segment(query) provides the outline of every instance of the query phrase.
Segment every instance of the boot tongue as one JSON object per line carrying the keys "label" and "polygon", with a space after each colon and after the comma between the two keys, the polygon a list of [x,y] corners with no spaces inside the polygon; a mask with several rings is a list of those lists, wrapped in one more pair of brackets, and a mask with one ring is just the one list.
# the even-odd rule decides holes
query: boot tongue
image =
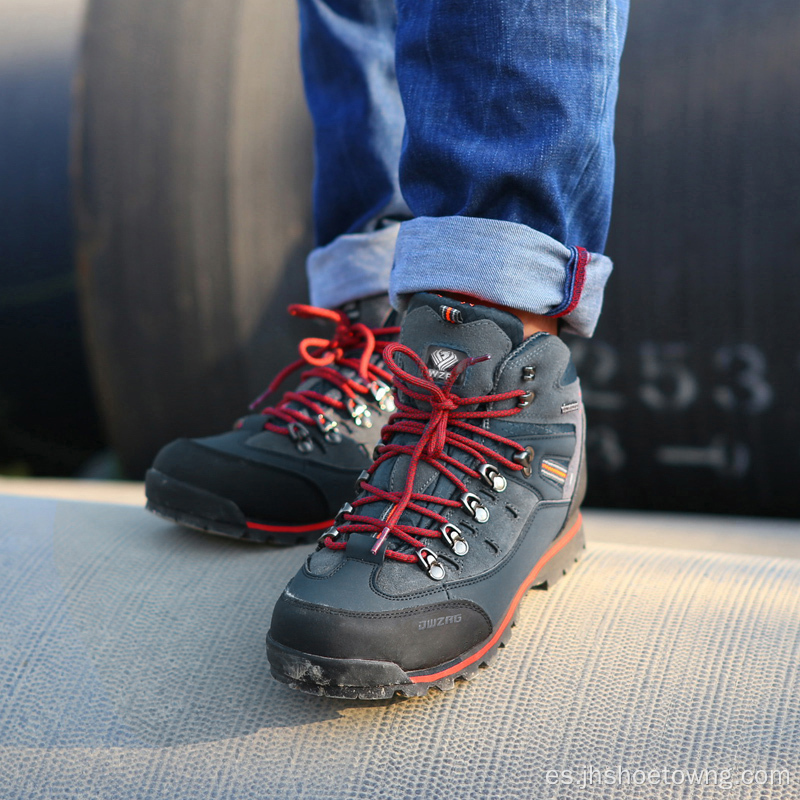
{"label": "boot tongue", "polygon": [[388,320],[393,311],[387,293],[344,304],[341,309],[348,317],[352,323],[362,323],[371,328],[380,328],[385,326],[397,324],[396,320]]}
{"label": "boot tongue", "polygon": [[[477,358],[487,355],[491,358],[468,366],[457,378],[452,391],[463,398],[491,393],[496,370],[508,354],[522,343],[524,336],[522,323],[515,315],[498,309],[459,301],[429,293],[417,293],[411,299],[401,335],[401,342],[416,352],[427,366],[431,376],[438,384],[443,385],[460,362],[470,358]],[[416,374],[417,369],[405,358],[402,366]]]}
{"label": "boot tongue", "polygon": [[[460,374],[451,390],[464,398],[492,394],[496,372],[508,354],[524,341],[522,322],[513,314],[481,305],[465,303],[429,293],[418,293],[413,296],[403,323],[400,341],[419,355],[434,380],[440,385],[445,384],[452,370],[463,360],[489,355],[490,359],[472,364]],[[375,484],[388,487],[390,491],[402,491],[405,485],[410,464],[410,456],[400,455],[382,464],[375,474]],[[414,492],[431,493],[440,480],[446,480],[436,468],[425,462],[420,462],[415,473]],[[414,512],[405,511],[402,520],[404,524],[426,527],[432,526],[430,519]],[[416,375],[419,371],[417,366],[402,354],[397,354],[397,362],[402,368]],[[399,434],[392,440],[399,444],[414,445],[418,439],[410,434]],[[403,403],[421,408],[428,408],[427,404],[409,397],[399,390]],[[392,548],[403,550],[403,545],[394,540]],[[463,454],[454,453],[456,458],[463,458]],[[468,405],[463,409],[475,408]]]}

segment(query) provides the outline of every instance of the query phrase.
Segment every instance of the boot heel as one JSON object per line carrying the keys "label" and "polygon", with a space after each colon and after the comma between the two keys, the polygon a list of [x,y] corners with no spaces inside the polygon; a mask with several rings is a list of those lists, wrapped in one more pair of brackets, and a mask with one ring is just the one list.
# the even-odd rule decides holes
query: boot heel
{"label": "boot heel", "polygon": [[[551,547],[553,554],[544,565],[534,580],[532,588],[546,590],[552,588],[579,560],[585,549],[585,538],[581,514],[577,519],[570,528],[555,539]],[[564,537],[569,537],[565,541]]]}

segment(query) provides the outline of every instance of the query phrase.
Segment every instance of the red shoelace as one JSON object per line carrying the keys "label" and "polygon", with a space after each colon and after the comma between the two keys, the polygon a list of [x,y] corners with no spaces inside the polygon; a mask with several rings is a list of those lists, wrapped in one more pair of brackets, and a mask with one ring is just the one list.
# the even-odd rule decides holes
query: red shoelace
{"label": "red shoelace", "polygon": [[[301,374],[301,383],[311,378],[319,378],[337,387],[343,395],[343,399],[334,399],[318,391],[308,390],[286,392],[278,405],[264,408],[261,413],[282,422],[266,421],[263,429],[286,435],[293,434],[293,424],[298,423],[303,426],[319,426],[325,433],[337,425],[326,416],[331,408],[355,418],[366,409],[362,400],[369,396],[379,402],[389,395],[390,373],[371,362],[374,353],[382,354],[389,342],[380,338],[399,335],[400,327],[372,329],[362,323],[353,323],[344,312],[298,304],[288,306],[289,313],[297,317],[329,320],[336,323],[335,334],[329,339],[309,337],[302,340],[299,346],[301,358],[284,368],[277,374],[264,393],[249,406],[253,411],[292,374],[305,366],[312,367]],[[342,369],[349,369],[356,373],[358,379],[344,375]]]}
{"label": "red shoelace", "polygon": [[[527,395],[522,389],[493,395],[460,397],[451,391],[460,373],[470,365],[490,358],[486,356],[466,360],[454,370],[443,388],[434,382],[425,364],[413,350],[399,343],[390,343],[383,351],[384,361],[395,377],[395,385],[407,396],[422,404],[422,408],[413,407],[396,400],[397,410],[382,431],[382,442],[377,457],[359,484],[367,496],[356,499],[339,518],[344,521],[322,539],[325,546],[335,550],[347,547],[340,535],[357,532],[377,534],[373,552],[377,553],[388,536],[393,536],[420,552],[425,550],[424,539],[440,539],[449,520],[429,506],[464,508],[464,501],[414,492],[413,488],[418,465],[422,462],[432,465],[465,495],[470,495],[468,487],[455,471],[481,479],[480,467],[487,465],[518,471],[525,469],[525,465],[508,459],[491,447],[469,435],[508,446],[519,453],[526,453],[526,447],[468,421],[512,416],[522,410],[519,406],[502,410],[489,410],[487,405]],[[410,461],[403,491],[393,492],[377,487],[369,481],[380,464],[402,455],[409,455]],[[418,513],[438,523],[438,528],[422,528],[400,523],[400,519],[406,510]],[[389,503],[392,507],[385,521],[363,515],[358,512],[376,501]],[[395,361],[396,353],[402,353],[416,364],[422,377],[415,376],[401,368]],[[421,561],[421,556],[386,548],[386,557],[411,563]],[[470,467],[444,451],[448,445],[479,461],[476,468]],[[414,445],[404,445],[390,441],[395,434],[409,434],[418,437]]]}

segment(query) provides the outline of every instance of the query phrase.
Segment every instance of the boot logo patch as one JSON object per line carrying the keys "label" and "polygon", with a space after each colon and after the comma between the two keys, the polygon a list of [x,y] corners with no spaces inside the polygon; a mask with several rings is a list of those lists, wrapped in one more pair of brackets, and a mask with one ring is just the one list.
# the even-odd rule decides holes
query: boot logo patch
{"label": "boot logo patch", "polygon": [[459,357],[454,351],[441,348],[433,351],[430,357],[435,367],[440,370],[448,370],[455,365],[459,361]]}
{"label": "boot logo patch", "polygon": [[439,309],[440,316],[446,321],[455,324],[459,324],[463,323],[463,317],[460,310],[447,305],[441,305]]}
{"label": "boot logo patch", "polygon": [[[449,379],[452,371],[460,362],[468,358],[467,354],[461,351],[446,347],[433,345],[428,347],[425,360],[427,366],[430,374],[434,381],[444,383]],[[464,372],[457,377],[455,385],[459,385],[463,383],[464,377]]]}

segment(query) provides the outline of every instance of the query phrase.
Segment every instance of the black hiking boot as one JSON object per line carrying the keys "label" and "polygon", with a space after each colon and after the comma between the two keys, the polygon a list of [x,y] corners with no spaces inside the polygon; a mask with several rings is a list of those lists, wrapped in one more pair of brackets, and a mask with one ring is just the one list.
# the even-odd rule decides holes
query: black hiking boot
{"label": "black hiking boot", "polygon": [[332,339],[306,339],[299,345],[302,358],[279,373],[265,394],[250,407],[255,408],[295,370],[306,367],[297,390],[286,393],[278,404],[238,420],[231,432],[199,439],[179,439],[162,448],[146,476],[147,509],[164,518],[194,528],[231,537],[283,545],[300,544],[318,539],[320,532],[330,526],[339,507],[352,493],[355,479],[371,462],[371,453],[394,406],[390,389],[391,377],[383,364],[382,351],[399,333],[391,318],[380,327],[390,309],[385,296],[350,305],[345,311],[333,311],[306,306],[291,306],[291,314],[332,320],[337,326]]}

